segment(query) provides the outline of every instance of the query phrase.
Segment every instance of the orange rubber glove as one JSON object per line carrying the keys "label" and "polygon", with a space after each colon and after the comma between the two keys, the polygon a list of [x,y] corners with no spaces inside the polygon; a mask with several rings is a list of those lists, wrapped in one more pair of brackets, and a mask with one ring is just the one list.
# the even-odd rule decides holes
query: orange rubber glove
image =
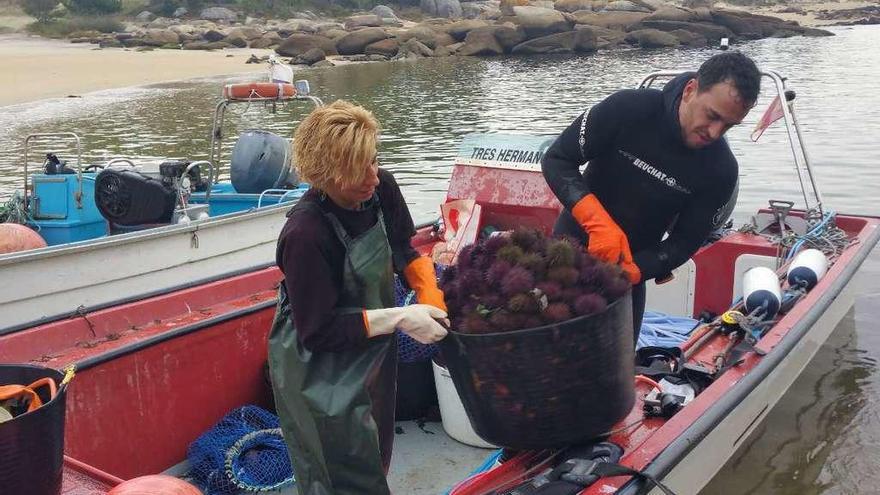
{"label": "orange rubber glove", "polygon": [[415,291],[418,303],[430,305],[447,312],[443,293],[438,286],[433,261],[430,257],[422,256],[414,259],[404,270],[404,276],[409,286]]}
{"label": "orange rubber glove", "polygon": [[624,259],[620,263],[621,268],[629,280],[631,284],[636,285],[641,281],[642,276],[639,268],[634,262],[627,243]]}
{"label": "orange rubber glove", "polygon": [[571,210],[573,216],[589,236],[588,252],[599,259],[612,264],[619,264],[626,273],[631,283],[636,284],[641,280],[641,272],[634,263],[626,235],[604,208],[594,194],[587,194]]}

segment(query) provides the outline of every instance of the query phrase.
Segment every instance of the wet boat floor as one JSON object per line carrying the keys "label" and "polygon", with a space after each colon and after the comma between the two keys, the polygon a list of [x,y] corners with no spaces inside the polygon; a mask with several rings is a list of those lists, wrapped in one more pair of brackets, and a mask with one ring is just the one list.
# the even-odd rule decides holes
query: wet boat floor
{"label": "wet boat floor", "polygon": [[454,485],[468,476],[492,454],[495,450],[474,447],[461,443],[449,437],[439,422],[425,423],[421,426],[413,421],[397,422],[397,431],[389,476],[389,485],[393,494],[422,495],[431,495],[444,494]]}

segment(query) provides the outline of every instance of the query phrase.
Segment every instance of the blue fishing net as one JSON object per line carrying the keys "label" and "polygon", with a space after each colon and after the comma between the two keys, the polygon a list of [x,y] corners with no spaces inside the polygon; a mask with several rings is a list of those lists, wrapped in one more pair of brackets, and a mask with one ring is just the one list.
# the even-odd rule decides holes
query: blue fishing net
{"label": "blue fishing net", "polygon": [[277,416],[257,406],[244,406],[232,411],[190,445],[188,452],[188,458],[191,466],[190,477],[207,495],[227,495],[238,494],[242,490],[255,492],[279,489],[294,482],[293,473]]}
{"label": "blue fishing net", "polygon": [[[422,344],[400,331],[398,331],[398,356],[400,361],[406,363],[418,362],[430,360],[438,353],[439,349],[436,344]],[[402,278],[395,276],[395,298],[397,307],[401,307],[417,303],[414,291],[410,290]],[[439,276],[443,268],[435,264],[435,270]]]}

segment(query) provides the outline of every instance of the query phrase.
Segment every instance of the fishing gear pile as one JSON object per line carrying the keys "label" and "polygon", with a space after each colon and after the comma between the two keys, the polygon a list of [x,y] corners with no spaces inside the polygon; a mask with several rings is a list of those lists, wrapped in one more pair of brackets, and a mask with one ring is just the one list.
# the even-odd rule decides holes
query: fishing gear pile
{"label": "fishing gear pile", "polygon": [[457,331],[469,334],[484,334],[532,328],[565,321],[576,317],[602,313],[608,305],[621,297],[630,289],[631,285],[619,267],[601,261],[587,253],[583,246],[568,238],[554,238],[532,229],[519,229],[509,233],[497,233],[462,249],[456,265],[448,267],[441,275],[440,286],[444,293],[452,326]]}

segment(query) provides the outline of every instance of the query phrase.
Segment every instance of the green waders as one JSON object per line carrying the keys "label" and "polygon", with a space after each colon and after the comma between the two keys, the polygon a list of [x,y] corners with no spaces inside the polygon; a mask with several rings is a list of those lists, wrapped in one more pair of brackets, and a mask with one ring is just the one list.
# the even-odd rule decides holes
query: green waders
{"label": "green waders", "polygon": [[[284,284],[279,288],[279,301],[269,340],[269,360],[276,406],[296,478],[299,495],[366,495],[390,493],[385,476],[390,462],[393,442],[397,363],[397,342],[395,334],[371,338],[365,347],[339,352],[310,352],[298,341]],[[395,306],[391,252],[378,199],[374,196],[373,204],[379,213],[377,223],[359,237],[351,238],[334,214],[324,213],[346,250],[342,295],[338,309],[360,313],[364,309],[386,308]]]}

